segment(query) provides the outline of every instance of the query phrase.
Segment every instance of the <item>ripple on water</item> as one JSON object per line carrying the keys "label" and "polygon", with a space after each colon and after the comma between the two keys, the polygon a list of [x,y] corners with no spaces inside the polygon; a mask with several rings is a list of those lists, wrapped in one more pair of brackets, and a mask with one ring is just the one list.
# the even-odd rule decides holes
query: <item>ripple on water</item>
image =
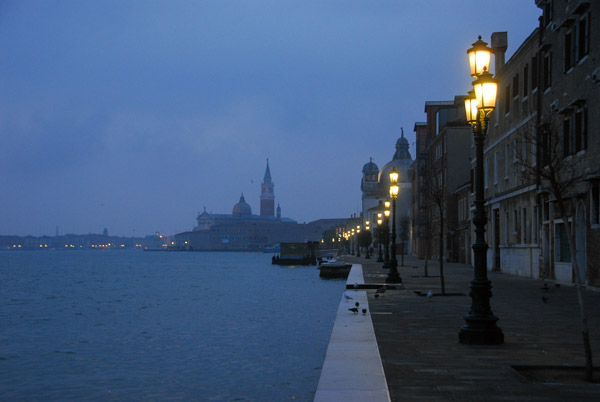
{"label": "ripple on water", "polygon": [[33,252],[5,253],[0,261],[3,289],[12,298],[3,300],[3,338],[8,346],[0,357],[5,375],[0,376],[0,386],[6,399],[63,400],[68,401],[89,400],[172,399],[179,400],[286,400],[294,396],[297,401],[311,400],[314,395],[343,285],[341,281],[320,281],[314,267],[287,269],[272,266],[268,254],[206,253],[146,253],[131,251],[105,253],[78,251],[74,252]]}

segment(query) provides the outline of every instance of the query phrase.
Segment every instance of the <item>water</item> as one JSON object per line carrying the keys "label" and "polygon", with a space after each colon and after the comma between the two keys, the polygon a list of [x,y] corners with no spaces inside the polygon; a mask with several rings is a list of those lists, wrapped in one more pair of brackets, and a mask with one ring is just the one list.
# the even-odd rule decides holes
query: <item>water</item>
{"label": "water", "polygon": [[180,253],[128,251],[32,251],[0,252],[0,400],[65,401],[98,400],[169,400],[310,401],[314,396],[337,308],[346,281],[321,281],[314,267],[285,268],[270,265],[270,255],[253,253]]}

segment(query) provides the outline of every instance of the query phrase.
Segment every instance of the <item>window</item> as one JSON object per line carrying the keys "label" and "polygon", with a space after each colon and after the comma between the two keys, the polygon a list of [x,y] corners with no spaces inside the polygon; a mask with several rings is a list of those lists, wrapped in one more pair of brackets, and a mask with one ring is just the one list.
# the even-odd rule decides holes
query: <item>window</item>
{"label": "window", "polygon": [[574,66],[576,58],[575,52],[576,48],[575,43],[575,39],[576,33],[575,28],[571,28],[565,33],[564,38],[564,70],[565,72]]}
{"label": "window", "polygon": [[600,225],[600,183],[593,183],[591,189],[591,194],[590,201],[591,204],[590,209],[590,223],[593,225]]}
{"label": "window", "polygon": [[532,218],[532,231],[531,236],[533,244],[538,242],[538,228],[537,230],[538,222],[538,207],[534,205],[533,209]]}
{"label": "window", "polygon": [[525,64],[523,72],[523,96],[524,98],[528,96],[528,92],[529,90],[528,86],[529,72],[529,65],[527,64]]}
{"label": "window", "polygon": [[531,81],[532,91],[538,87],[538,60],[536,55],[532,59],[531,63],[532,67],[531,72]]}
{"label": "window", "polygon": [[498,154],[496,150],[494,153],[494,170],[493,174],[494,178],[494,184],[497,185],[498,183]]}
{"label": "window", "polygon": [[510,219],[509,218],[509,212],[505,212],[504,217],[504,224],[505,228],[504,239],[505,244],[508,244],[509,238],[509,230],[510,232],[509,223]]}
{"label": "window", "polygon": [[508,114],[510,111],[510,86],[506,86],[505,91],[504,104],[505,114]]}
{"label": "window", "polygon": [[528,152],[528,145],[526,140],[524,139],[522,142],[522,152],[521,161],[522,167],[521,165],[522,170],[526,170],[528,166],[529,161]]}
{"label": "window", "polygon": [[555,223],[555,261],[560,262],[571,263],[571,254],[569,246],[569,240],[567,231],[564,223]]}
{"label": "window", "polygon": [[518,233],[520,228],[518,216],[518,210],[514,210],[513,213],[513,233],[516,234]]}
{"label": "window", "polygon": [[504,159],[505,167],[505,180],[507,180],[509,179],[510,165],[510,143],[507,143],[505,146],[505,155]]}
{"label": "window", "polygon": [[527,208],[523,208],[522,213],[522,223],[521,227],[525,228],[522,231],[522,242],[523,244],[527,244],[528,242],[527,232],[526,228],[528,227],[527,224]]}
{"label": "window", "polygon": [[543,85],[542,89],[545,90],[551,87],[552,83],[552,52],[548,52],[544,54],[543,63]]}
{"label": "window", "polygon": [[519,96],[519,74],[516,74],[513,78],[513,83],[512,87],[513,91],[513,97],[515,97]]}
{"label": "window", "polygon": [[578,152],[587,148],[587,107],[585,105],[578,107],[574,110],[570,110],[563,120],[563,149],[564,157]]}
{"label": "window", "polygon": [[531,165],[536,167],[537,163],[537,132],[536,128],[533,128],[532,139],[531,150],[532,156]]}
{"label": "window", "polygon": [[589,53],[590,28],[589,25],[589,14],[585,14],[579,21],[577,32],[577,61],[579,61]]}

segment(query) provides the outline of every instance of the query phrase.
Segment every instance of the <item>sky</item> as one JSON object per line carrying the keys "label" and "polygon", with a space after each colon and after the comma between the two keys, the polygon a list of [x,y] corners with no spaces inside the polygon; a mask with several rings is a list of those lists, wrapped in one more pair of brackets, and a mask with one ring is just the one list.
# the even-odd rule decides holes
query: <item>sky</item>
{"label": "sky", "polygon": [[536,27],[540,13],[533,0],[404,0],[400,1],[314,0],[209,0],[201,1],[65,0],[59,1],[1,0],[0,9],[0,235],[46,235],[100,233],[106,227],[111,235],[144,236],[158,232],[172,234],[193,229],[198,212],[229,213],[242,194],[258,215],[260,187],[268,158],[282,215],[304,223],[323,218],[343,218],[359,212],[361,169],[371,158],[380,167],[391,160],[403,127],[414,159],[414,122],[425,121],[425,101],[453,100],[455,95],[465,94],[471,87],[466,51],[480,34],[489,43],[492,32],[508,31],[507,60]]}

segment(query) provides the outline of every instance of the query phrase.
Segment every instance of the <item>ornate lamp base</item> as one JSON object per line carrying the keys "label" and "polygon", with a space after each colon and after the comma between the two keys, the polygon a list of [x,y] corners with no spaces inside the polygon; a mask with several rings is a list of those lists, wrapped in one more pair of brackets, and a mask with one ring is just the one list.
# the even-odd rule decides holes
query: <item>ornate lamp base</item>
{"label": "ornate lamp base", "polygon": [[465,344],[488,345],[504,344],[504,336],[502,330],[496,326],[497,317],[493,316],[484,317],[480,316],[471,315],[464,317],[466,325],[461,328],[459,334],[459,342]]}

